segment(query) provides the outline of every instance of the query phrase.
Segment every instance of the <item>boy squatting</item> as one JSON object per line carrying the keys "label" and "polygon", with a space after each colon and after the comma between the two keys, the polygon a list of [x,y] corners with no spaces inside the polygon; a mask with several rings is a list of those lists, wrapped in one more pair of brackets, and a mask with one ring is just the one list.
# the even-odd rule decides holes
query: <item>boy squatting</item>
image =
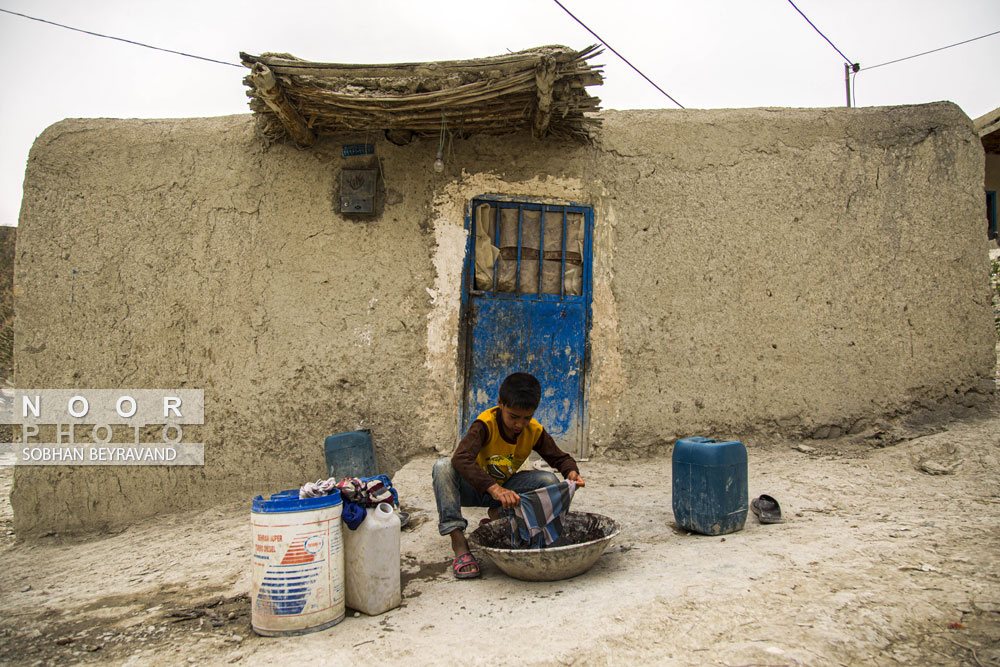
{"label": "boy squatting", "polygon": [[533,417],[541,398],[540,382],[528,373],[514,373],[504,380],[499,390],[498,405],[481,413],[470,427],[450,459],[446,457],[439,459],[433,467],[433,485],[439,516],[439,534],[449,535],[455,556],[452,566],[455,577],[462,579],[480,576],[479,565],[472,553],[464,533],[468,523],[462,516],[461,507],[487,507],[490,519],[498,518],[500,508],[509,509],[521,504],[519,494],[558,483],[558,479],[552,472],[536,470],[518,471],[533,449],[554,469],[581,487],[585,485],[575,460],[567,453],[558,448],[553,439]]}

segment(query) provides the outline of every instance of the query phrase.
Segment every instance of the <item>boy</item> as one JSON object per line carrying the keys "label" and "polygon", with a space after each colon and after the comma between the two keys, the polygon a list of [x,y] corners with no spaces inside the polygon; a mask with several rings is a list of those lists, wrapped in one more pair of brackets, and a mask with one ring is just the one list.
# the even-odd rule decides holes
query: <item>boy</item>
{"label": "boy", "polygon": [[560,471],[564,477],[582,487],[584,483],[575,460],[557,447],[553,439],[533,417],[541,398],[540,382],[528,373],[514,373],[504,380],[499,390],[498,405],[480,414],[460,442],[452,457],[439,459],[433,467],[433,486],[439,514],[439,534],[450,536],[455,557],[452,567],[455,577],[462,579],[478,577],[480,573],[478,563],[472,554],[464,532],[468,524],[461,514],[461,507],[487,507],[490,519],[498,518],[500,508],[509,509],[520,504],[519,494],[558,483],[556,476],[552,472],[535,470],[517,471],[534,449],[552,468]]}

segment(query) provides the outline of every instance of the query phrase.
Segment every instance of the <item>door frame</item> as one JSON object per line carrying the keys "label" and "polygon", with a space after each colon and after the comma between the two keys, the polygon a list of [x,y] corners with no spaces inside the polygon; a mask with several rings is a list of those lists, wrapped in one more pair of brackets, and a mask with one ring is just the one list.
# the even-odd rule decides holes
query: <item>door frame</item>
{"label": "door frame", "polygon": [[[466,242],[461,279],[461,293],[458,340],[458,369],[460,405],[458,411],[458,440],[462,438],[467,427],[466,403],[465,399],[472,367],[470,286],[474,284],[475,235],[472,228],[472,218],[475,202],[492,203],[518,203],[578,208],[584,217],[584,234],[582,292],[585,316],[582,373],[582,388],[580,394],[580,451],[574,458],[578,460],[589,460],[589,402],[590,386],[593,279],[594,206],[560,199],[498,194],[480,194],[466,201],[464,215],[464,229],[466,233]],[[537,295],[546,300],[559,301],[558,295]],[[519,295],[513,294],[500,299],[516,299]]]}

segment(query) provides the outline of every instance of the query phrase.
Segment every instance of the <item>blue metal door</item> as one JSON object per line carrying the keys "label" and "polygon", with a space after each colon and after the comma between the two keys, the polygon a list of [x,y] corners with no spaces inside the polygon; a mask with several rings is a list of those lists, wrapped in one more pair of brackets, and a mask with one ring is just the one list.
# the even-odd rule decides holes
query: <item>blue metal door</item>
{"label": "blue metal door", "polygon": [[510,373],[521,371],[535,375],[542,385],[542,399],[535,416],[561,448],[581,456],[586,456],[584,392],[590,310],[592,208],[486,196],[474,200],[467,222],[470,238],[463,278],[463,339],[465,348],[465,382],[462,411],[463,432],[482,411],[496,404],[500,383]]}

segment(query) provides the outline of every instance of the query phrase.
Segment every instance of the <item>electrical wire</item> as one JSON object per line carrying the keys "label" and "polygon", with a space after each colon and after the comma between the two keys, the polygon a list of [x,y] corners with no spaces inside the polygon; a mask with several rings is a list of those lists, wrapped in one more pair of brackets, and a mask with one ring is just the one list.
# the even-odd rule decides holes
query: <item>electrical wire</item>
{"label": "electrical wire", "polygon": [[[851,90],[852,98],[856,96],[856,82],[858,73],[887,65],[893,64],[933,53],[995,35],[1000,34],[1000,30],[966,40],[928,51],[889,61],[868,67],[860,68],[859,71],[853,73]],[[854,107],[857,103],[852,101]]]}
{"label": "electrical wire", "polygon": [[850,60],[835,44],[820,31],[817,27],[795,4],[792,0],[788,0],[791,5],[813,28],[816,32],[834,48],[849,65],[853,65],[854,61]]}
{"label": "electrical wire", "polygon": [[680,108],[686,108],[678,102],[617,51],[578,18],[558,0],[552,0],[601,43],[610,50],[636,72],[655,88]]}
{"label": "electrical wire", "polygon": [[973,38],[928,51],[905,57],[863,68],[863,70],[868,70],[883,66],[900,62],[925,55],[957,46],[995,35],[1000,34],[1000,30],[999,30]]}
{"label": "electrical wire", "polygon": [[242,65],[191,54],[183,52],[159,47],[123,38],[103,34],[82,29],[12,11],[6,9],[0,8],[0,12],[59,27],[93,36],[114,40],[151,49],[183,56],[210,62],[236,67],[243,69]]}

